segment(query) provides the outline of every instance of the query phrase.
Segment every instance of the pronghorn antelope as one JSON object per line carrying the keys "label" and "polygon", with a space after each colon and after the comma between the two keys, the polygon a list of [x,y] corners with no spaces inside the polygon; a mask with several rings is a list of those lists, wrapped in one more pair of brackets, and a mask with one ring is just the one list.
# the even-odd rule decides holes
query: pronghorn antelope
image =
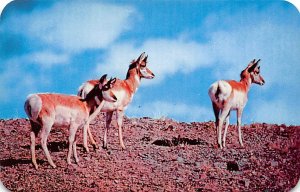
{"label": "pronghorn antelope", "polygon": [[[229,123],[230,110],[237,110],[237,123],[239,138],[240,145],[243,147],[241,128],[241,119],[243,110],[247,102],[248,98],[248,93],[250,89],[251,84],[254,83],[261,85],[263,85],[265,82],[263,78],[260,74],[260,66],[258,66],[260,59],[256,61],[255,59],[250,62],[248,66],[242,71],[240,75],[241,79],[239,82],[232,80],[227,81],[221,80],[214,83],[210,86],[208,93],[212,102],[214,113],[216,120],[215,124],[217,132],[217,140],[220,148],[225,147],[226,136]],[[225,128],[223,138],[223,146],[222,143],[222,127],[225,119]]]}
{"label": "pronghorn antelope", "polygon": [[41,145],[49,163],[54,169],[56,166],[53,162],[47,147],[47,140],[52,126],[69,126],[69,146],[67,158],[67,163],[71,164],[72,149],[76,163],[79,161],[76,149],[76,133],[79,128],[83,127],[84,148],[88,151],[87,144],[87,129],[89,125],[89,117],[93,112],[96,106],[102,109],[104,101],[114,102],[117,100],[115,96],[111,91],[111,89],[115,83],[115,79],[111,79],[107,82],[105,74],[100,79],[92,91],[83,99],[77,96],[47,93],[30,94],[25,102],[24,108],[26,113],[29,118],[31,125],[31,131],[30,135],[31,139],[31,149],[32,161],[36,169],[38,169],[35,153],[35,141],[38,134],[40,131]]}
{"label": "pronghorn antelope", "polygon": [[[106,125],[104,133],[103,148],[107,148],[107,134],[112,118],[113,112],[116,111],[117,125],[118,127],[119,141],[122,148],[125,149],[125,147],[122,136],[122,124],[124,112],[128,105],[131,101],[140,84],[142,78],[151,79],[155,76],[147,67],[147,60],[148,56],[145,56],[145,53],[142,53],[139,57],[130,64],[127,74],[126,79],[124,80],[117,79],[112,91],[117,97],[117,102],[111,103],[105,102],[103,108],[97,108],[93,115],[94,117],[100,112],[106,112]],[[86,82],[80,87],[78,91],[78,95],[84,98],[95,85],[96,81],[95,80],[91,80]],[[96,142],[94,140],[89,128],[88,129],[89,137],[94,148],[97,148]]]}

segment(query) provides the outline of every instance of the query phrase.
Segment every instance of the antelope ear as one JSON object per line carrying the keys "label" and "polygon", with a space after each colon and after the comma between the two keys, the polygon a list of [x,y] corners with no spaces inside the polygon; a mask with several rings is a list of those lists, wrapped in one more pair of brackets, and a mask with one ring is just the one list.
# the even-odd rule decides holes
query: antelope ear
{"label": "antelope ear", "polygon": [[113,78],[110,79],[110,84],[113,85],[115,84],[116,80],[116,78],[111,79]]}
{"label": "antelope ear", "polygon": [[107,84],[111,89],[113,87],[116,81],[116,78],[110,78],[110,79],[107,83]]}
{"label": "antelope ear", "polygon": [[144,57],[146,58],[143,59],[143,62],[140,63],[141,68],[142,67],[146,67],[148,55]]}
{"label": "antelope ear", "polygon": [[253,71],[255,71],[253,70],[257,67],[258,63],[257,61],[256,63],[255,63],[249,67],[247,71],[250,73]]}
{"label": "antelope ear", "polygon": [[144,60],[145,56],[145,52],[143,52],[139,57],[137,60],[137,64],[138,62],[139,64]]}
{"label": "antelope ear", "polygon": [[258,59],[256,62],[257,65],[259,63],[261,59]]}
{"label": "antelope ear", "polygon": [[99,83],[103,84],[107,77],[107,74],[105,74],[99,79]]}
{"label": "antelope ear", "polygon": [[145,62],[147,62],[148,56],[149,55],[145,56],[144,61]]}

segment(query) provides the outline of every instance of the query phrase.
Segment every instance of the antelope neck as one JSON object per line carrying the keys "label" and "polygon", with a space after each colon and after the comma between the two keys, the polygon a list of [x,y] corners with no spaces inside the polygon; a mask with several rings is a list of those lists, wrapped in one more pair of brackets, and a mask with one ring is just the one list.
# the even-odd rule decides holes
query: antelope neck
{"label": "antelope neck", "polygon": [[250,89],[250,88],[252,81],[250,76],[246,77],[245,77],[240,80],[240,84],[241,82],[243,86],[244,85],[245,86],[247,93]]}
{"label": "antelope neck", "polygon": [[125,81],[129,87],[130,89],[133,93],[136,92],[136,91],[140,84],[141,78],[136,68],[133,68],[128,71],[127,77]]}
{"label": "antelope neck", "polygon": [[94,108],[94,106],[99,107],[99,105],[101,105],[103,99],[101,93],[101,91],[94,88],[87,96],[85,99],[82,99],[83,103],[84,101],[86,105],[89,113],[90,115],[93,112]]}

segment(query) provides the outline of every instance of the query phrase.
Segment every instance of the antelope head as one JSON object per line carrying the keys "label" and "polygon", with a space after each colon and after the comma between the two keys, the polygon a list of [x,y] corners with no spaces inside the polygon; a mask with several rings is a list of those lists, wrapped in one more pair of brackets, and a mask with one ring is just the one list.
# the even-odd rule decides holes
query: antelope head
{"label": "antelope head", "polygon": [[263,77],[261,76],[260,72],[260,68],[259,64],[260,60],[259,58],[256,62],[255,58],[254,60],[250,62],[246,68],[246,69],[241,72],[241,78],[249,77],[249,75],[251,79],[251,83],[255,83],[260,85],[264,85],[265,83],[265,81]]}
{"label": "antelope head", "polygon": [[101,90],[104,101],[105,100],[109,102],[116,102],[117,100],[117,98],[111,90],[113,87],[116,81],[116,78],[110,78],[110,80],[106,80],[107,74],[104,75],[99,79],[99,85],[98,85],[100,90]]}
{"label": "antelope head", "polygon": [[145,52],[143,52],[136,61],[137,63],[137,69],[139,72],[141,78],[152,79],[155,77],[155,76],[149,68],[147,68],[147,60],[148,56],[149,55],[145,56]]}

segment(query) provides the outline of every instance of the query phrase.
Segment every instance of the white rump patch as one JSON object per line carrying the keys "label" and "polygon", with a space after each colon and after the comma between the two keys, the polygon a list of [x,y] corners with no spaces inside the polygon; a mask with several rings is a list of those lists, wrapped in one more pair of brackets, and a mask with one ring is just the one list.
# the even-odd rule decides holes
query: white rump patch
{"label": "white rump patch", "polygon": [[78,94],[77,95],[83,99],[85,99],[87,95],[94,87],[95,86],[87,82],[86,82],[84,83],[80,86],[78,90]]}
{"label": "white rump patch", "polygon": [[221,80],[212,84],[209,89],[209,92],[208,92],[211,99],[211,100],[221,108],[225,100],[227,100],[230,95],[232,91],[232,89],[229,83],[225,81]]}
{"label": "white rump patch", "polygon": [[36,94],[29,94],[25,102],[24,108],[27,115],[31,120],[35,121],[37,118],[41,110],[42,106],[42,101],[40,97]]}

